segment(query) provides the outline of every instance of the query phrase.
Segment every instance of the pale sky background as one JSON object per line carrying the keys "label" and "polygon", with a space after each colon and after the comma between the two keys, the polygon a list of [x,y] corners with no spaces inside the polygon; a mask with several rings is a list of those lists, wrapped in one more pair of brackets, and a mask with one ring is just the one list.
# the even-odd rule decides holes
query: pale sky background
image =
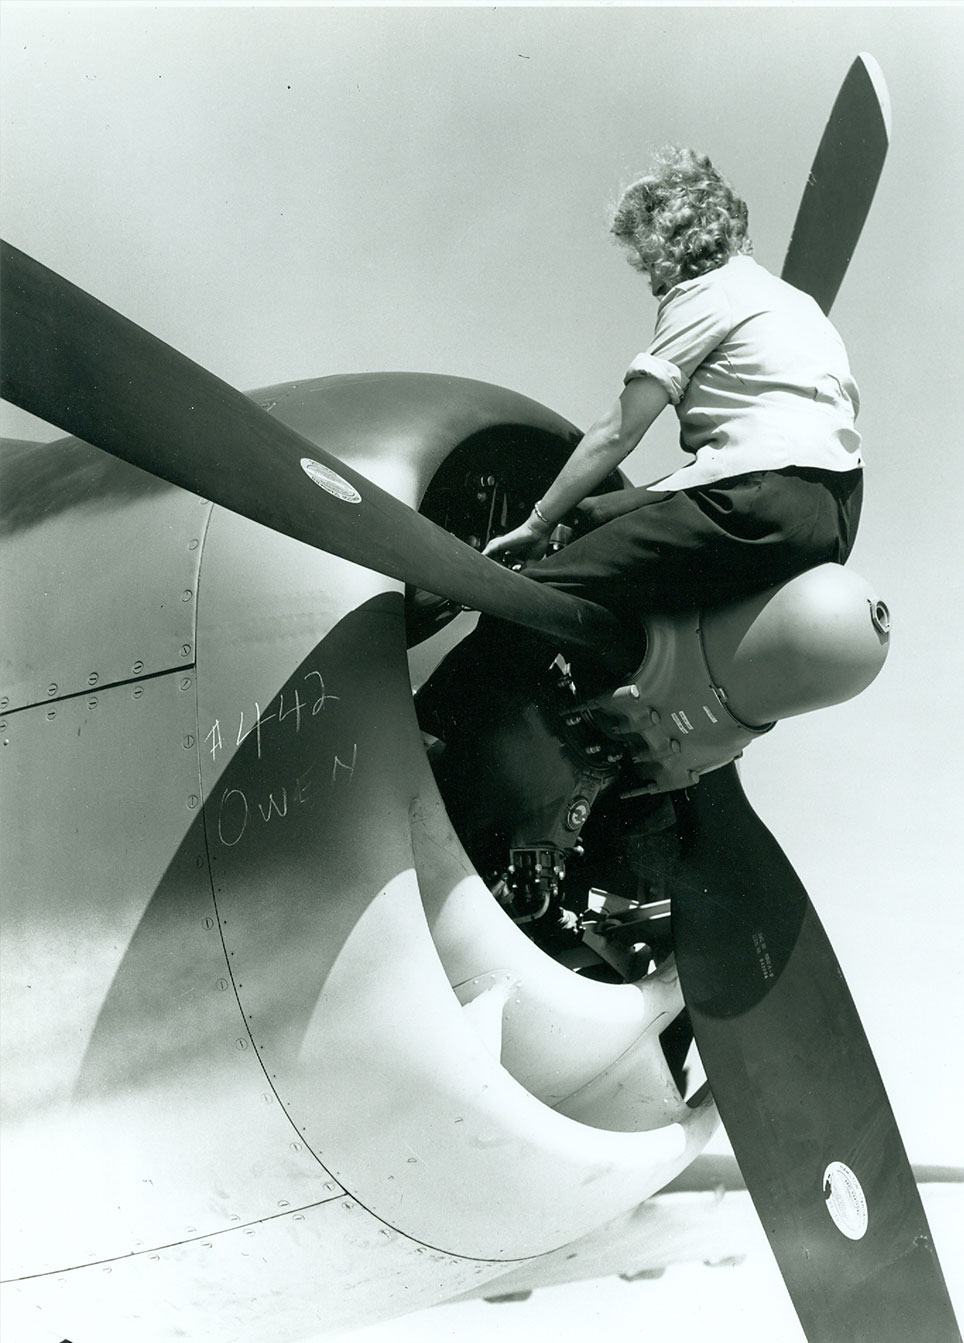
{"label": "pale sky background", "polygon": [[[585,426],[618,390],[625,364],[650,338],[656,303],[607,237],[606,206],[661,142],[690,143],[710,154],[748,200],[757,259],[778,271],[811,160],[838,87],[857,52],[870,51],[884,69],[894,108],[892,149],[872,213],[833,312],[861,389],[868,492],[853,567],[874,582],[894,614],[892,653],[880,680],[856,702],[784,724],[745,756],[745,789],[796,865],[832,938],[866,1026],[913,1161],[964,1163],[960,1031],[964,994],[961,856],[964,729],[959,392],[964,326],[960,222],[964,214],[964,98],[960,83],[964,14],[955,6],[777,8],[150,6],[1,3],[2,125],[0,180],[3,236],[240,388],[340,372],[405,369],[471,376],[520,390]],[[547,1291],[522,1307],[445,1308],[432,1328],[396,1325],[379,1339],[478,1338],[526,1319],[527,1337],[569,1340],[604,1324],[641,1331],[670,1306],[670,1287],[616,1283],[569,1300]],[[757,1334],[744,1286],[717,1309],[705,1278],[676,1279],[673,1328],[713,1324],[718,1337],[779,1340],[762,1316]],[[669,411],[629,466],[634,479],[653,479],[675,460],[675,420]],[[3,404],[4,434],[49,439],[60,434]]]}

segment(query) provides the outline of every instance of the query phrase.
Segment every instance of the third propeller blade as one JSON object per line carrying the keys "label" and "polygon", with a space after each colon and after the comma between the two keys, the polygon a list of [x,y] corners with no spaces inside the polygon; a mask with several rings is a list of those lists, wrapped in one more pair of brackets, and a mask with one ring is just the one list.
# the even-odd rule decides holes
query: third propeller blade
{"label": "third propeller blade", "polygon": [[810,1343],[961,1343],[959,1333],[913,1175],[878,1070],[838,962],[803,887],[778,844],[746,801],[734,764],[707,775],[677,801],[682,833],[681,875],[673,894],[673,929],[680,980],[703,1064],[741,1170]]}

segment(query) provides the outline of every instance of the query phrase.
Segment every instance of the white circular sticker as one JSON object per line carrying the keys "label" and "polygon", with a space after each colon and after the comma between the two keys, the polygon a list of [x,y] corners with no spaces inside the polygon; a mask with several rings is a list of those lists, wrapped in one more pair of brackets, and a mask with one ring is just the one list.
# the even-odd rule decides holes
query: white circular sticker
{"label": "white circular sticker", "polygon": [[312,481],[328,493],[343,501],[356,504],[361,502],[361,496],[351,484],[334,471],[313,459],[303,458],[300,463],[302,468]]}
{"label": "white circular sticker", "polygon": [[853,1171],[842,1162],[832,1162],[826,1169],[823,1179],[823,1190],[828,1212],[840,1232],[851,1240],[860,1240],[867,1232],[869,1219],[867,1201],[859,1181]]}

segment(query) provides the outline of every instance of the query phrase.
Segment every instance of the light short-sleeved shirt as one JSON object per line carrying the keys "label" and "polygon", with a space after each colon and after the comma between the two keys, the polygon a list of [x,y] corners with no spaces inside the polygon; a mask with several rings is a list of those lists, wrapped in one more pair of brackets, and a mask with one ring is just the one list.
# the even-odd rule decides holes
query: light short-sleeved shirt
{"label": "light short-sleeved shirt", "polygon": [[681,490],[754,471],[796,466],[846,471],[862,466],[859,435],[854,427],[860,398],[840,336],[812,298],[772,275],[748,256],[734,256],[723,266],[672,288],[660,302],[653,342],[631,364],[624,380],[652,376],[665,388],[680,420],[680,447],[697,455],[693,461],[650,487],[656,490]]}

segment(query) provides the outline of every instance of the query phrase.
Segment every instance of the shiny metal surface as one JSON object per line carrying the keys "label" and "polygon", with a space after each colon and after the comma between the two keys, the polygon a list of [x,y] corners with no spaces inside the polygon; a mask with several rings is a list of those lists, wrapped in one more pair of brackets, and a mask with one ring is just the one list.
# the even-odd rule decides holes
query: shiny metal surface
{"label": "shiny metal surface", "polygon": [[209,505],[81,442],[70,439],[47,445],[34,445],[0,456],[0,566],[5,574],[0,665],[0,700],[4,711],[86,693],[193,664],[197,576]]}
{"label": "shiny metal surface", "polygon": [[[3,816],[12,838],[4,850],[4,1272],[12,1315],[55,1322],[62,1338],[85,1326],[99,1338],[262,1340],[267,1317],[277,1339],[377,1318],[456,1294],[510,1263],[559,1246],[650,1194],[692,1159],[716,1121],[712,1106],[685,1108],[652,1050],[654,1023],[678,1010],[678,991],[664,983],[646,990],[581,981],[538,952],[499,910],[466,859],[441,807],[416,724],[406,663],[402,593],[397,584],[215,508],[201,546],[194,665],[6,714]],[[109,532],[114,514],[150,527],[176,540],[196,503],[169,491],[144,497],[90,498],[90,519]],[[97,612],[107,642],[165,599],[170,573],[162,546],[153,565],[119,579],[117,609]],[[651,1095],[636,1111],[611,1101],[619,1058],[635,1048],[652,1066]],[[465,980],[504,971],[508,993],[480,1027]],[[60,512],[82,577],[89,532],[66,500]],[[394,486],[415,499],[434,464],[409,462],[404,491],[390,462]],[[45,607],[42,647],[54,647],[55,608]],[[578,1121],[561,1110],[580,1091]]]}

